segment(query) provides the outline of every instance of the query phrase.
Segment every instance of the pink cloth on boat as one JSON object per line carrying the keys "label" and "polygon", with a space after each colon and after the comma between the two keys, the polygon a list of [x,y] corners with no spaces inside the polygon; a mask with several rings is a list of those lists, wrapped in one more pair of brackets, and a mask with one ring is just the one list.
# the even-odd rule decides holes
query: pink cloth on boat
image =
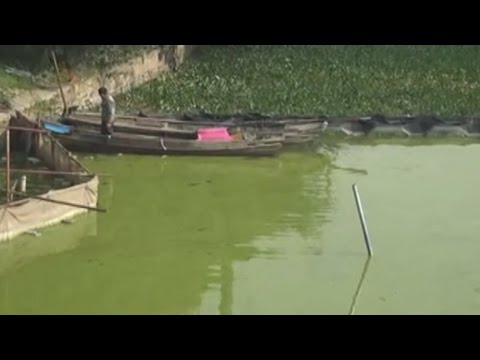
{"label": "pink cloth on boat", "polygon": [[197,134],[199,142],[200,141],[230,141],[233,139],[232,138],[228,132],[228,129],[223,127],[220,127],[216,128],[206,128],[198,129]]}

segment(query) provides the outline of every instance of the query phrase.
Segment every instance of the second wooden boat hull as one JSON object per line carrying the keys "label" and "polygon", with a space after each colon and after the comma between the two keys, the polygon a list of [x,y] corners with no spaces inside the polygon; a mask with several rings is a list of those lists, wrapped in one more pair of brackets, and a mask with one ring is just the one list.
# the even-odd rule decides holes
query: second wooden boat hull
{"label": "second wooden boat hull", "polygon": [[243,141],[221,142],[204,142],[193,140],[172,139],[150,136],[116,133],[109,140],[107,136],[99,134],[96,132],[87,131],[83,132],[75,132],[70,135],[56,135],[56,137],[69,151],[74,151],[94,153],[98,152],[105,153],[123,153],[142,154],[165,155],[189,155],[212,156],[272,156],[277,154],[282,148],[282,144],[274,142],[249,142]]}

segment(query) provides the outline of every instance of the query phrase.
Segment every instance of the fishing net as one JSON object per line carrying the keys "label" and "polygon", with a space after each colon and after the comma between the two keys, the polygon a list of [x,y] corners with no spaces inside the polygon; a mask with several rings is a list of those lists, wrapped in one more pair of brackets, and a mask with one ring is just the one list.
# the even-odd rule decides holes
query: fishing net
{"label": "fishing net", "polygon": [[[40,197],[82,206],[95,207],[97,203],[98,193],[98,178],[92,174],[80,163],[62,146],[48,134],[43,134],[12,130],[11,137],[12,146],[18,149],[24,149],[47,165],[49,169],[60,172],[77,173],[70,175],[63,175],[64,179],[68,182],[66,187],[45,192]],[[54,224],[88,210],[73,206],[49,202],[31,197],[0,206],[0,241],[8,239],[27,231]],[[32,128],[36,125],[18,112],[16,117],[12,117],[10,126]]]}

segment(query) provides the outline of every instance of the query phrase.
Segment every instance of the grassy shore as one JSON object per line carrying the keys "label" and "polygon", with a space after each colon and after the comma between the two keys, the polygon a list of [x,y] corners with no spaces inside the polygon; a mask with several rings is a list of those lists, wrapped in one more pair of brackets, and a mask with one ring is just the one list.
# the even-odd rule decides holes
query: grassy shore
{"label": "grassy shore", "polygon": [[215,113],[256,112],[275,114],[359,115],[376,113],[389,114],[421,113],[447,116],[480,114],[480,46],[361,46],[277,45],[245,46],[214,46],[207,48],[184,65],[179,72],[169,74],[119,97],[119,104],[122,110],[135,111],[140,109],[170,112],[202,110]]}
{"label": "grassy shore", "polygon": [[33,87],[32,81],[16,75],[10,74],[6,71],[0,67],[0,111],[10,108],[9,98],[11,93],[14,89],[27,89]]}

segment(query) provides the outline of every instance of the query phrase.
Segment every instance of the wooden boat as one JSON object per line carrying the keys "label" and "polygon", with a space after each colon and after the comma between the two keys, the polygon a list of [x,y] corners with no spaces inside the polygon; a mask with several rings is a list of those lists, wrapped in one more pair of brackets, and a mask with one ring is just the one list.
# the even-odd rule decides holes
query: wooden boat
{"label": "wooden boat", "polygon": [[43,126],[53,134],[65,147],[71,151],[87,152],[148,154],[185,155],[220,156],[271,156],[276,154],[282,149],[282,144],[274,141],[246,141],[242,140],[222,141],[203,141],[184,139],[166,138],[158,136],[135,134],[117,132],[110,138],[101,134],[97,131],[84,129],[78,129],[55,123],[43,122]]}
{"label": "wooden boat", "polygon": [[271,116],[255,113],[231,114],[212,114],[206,113],[194,114],[186,113],[179,115],[152,113],[146,114],[140,111],[137,116],[147,118],[153,118],[166,120],[174,118],[173,119],[195,123],[222,124],[226,123],[243,124],[254,124],[266,126],[295,125],[317,123],[322,123],[326,121],[327,117],[297,116]]}
{"label": "wooden boat", "polygon": [[[173,138],[194,140],[197,136],[198,129],[205,127],[221,126],[219,124],[213,125],[212,123],[206,124],[192,123],[179,120],[169,120],[119,115],[116,119],[114,126],[115,131],[125,133],[158,136]],[[322,123],[308,123],[310,124],[288,125],[281,125],[273,127],[265,127],[247,124],[243,125],[221,125],[227,127],[229,131],[232,135],[237,135],[249,140],[264,140],[281,142],[285,145],[297,145],[306,144],[312,142],[316,134],[322,130]],[[81,128],[99,129],[101,121],[99,114],[79,114],[81,115],[69,116],[61,119],[61,123]]]}
{"label": "wooden boat", "polygon": [[[115,131],[126,133],[146,135],[160,136],[184,139],[196,139],[198,126],[178,124],[165,122],[159,122],[153,126],[149,126],[149,124],[141,121],[136,121],[136,118],[131,119],[120,116],[116,120],[114,126]],[[100,129],[101,123],[100,115],[96,114],[97,115],[87,115],[69,116],[61,119],[60,122],[66,125],[73,126],[76,128]]]}
{"label": "wooden boat", "polygon": [[[322,116],[272,116],[260,114],[247,114],[221,115],[204,113],[196,114],[181,114],[175,115],[151,113],[147,115],[140,113],[135,115],[121,116],[122,121],[136,119],[136,123],[148,127],[154,127],[163,122],[189,125],[195,128],[199,126],[226,126],[230,128],[238,127],[244,129],[251,127],[258,129],[264,129],[268,132],[273,129],[284,129],[285,138],[290,138],[300,134],[314,136],[318,133],[323,131],[341,134],[349,136],[385,135],[402,136],[445,136],[450,135],[466,137],[480,137],[480,120],[478,116],[470,117],[463,117],[441,118],[422,114],[410,115],[385,116],[380,114],[365,116],[326,117]],[[98,114],[81,114],[91,118],[95,115],[98,119]]]}
{"label": "wooden boat", "polygon": [[[222,126],[236,128],[251,127],[269,129],[284,129],[288,131],[311,131],[321,129],[325,124],[326,118],[278,118],[259,117],[258,119],[250,117],[246,115],[216,115],[162,114],[146,115],[142,113],[137,115],[119,114],[116,117],[117,121],[126,124],[135,124],[139,126],[159,126],[163,127],[163,124],[168,123],[172,129],[195,130],[202,127]],[[72,108],[65,120],[92,120],[99,119],[99,114],[86,112],[82,113],[78,113]]]}

